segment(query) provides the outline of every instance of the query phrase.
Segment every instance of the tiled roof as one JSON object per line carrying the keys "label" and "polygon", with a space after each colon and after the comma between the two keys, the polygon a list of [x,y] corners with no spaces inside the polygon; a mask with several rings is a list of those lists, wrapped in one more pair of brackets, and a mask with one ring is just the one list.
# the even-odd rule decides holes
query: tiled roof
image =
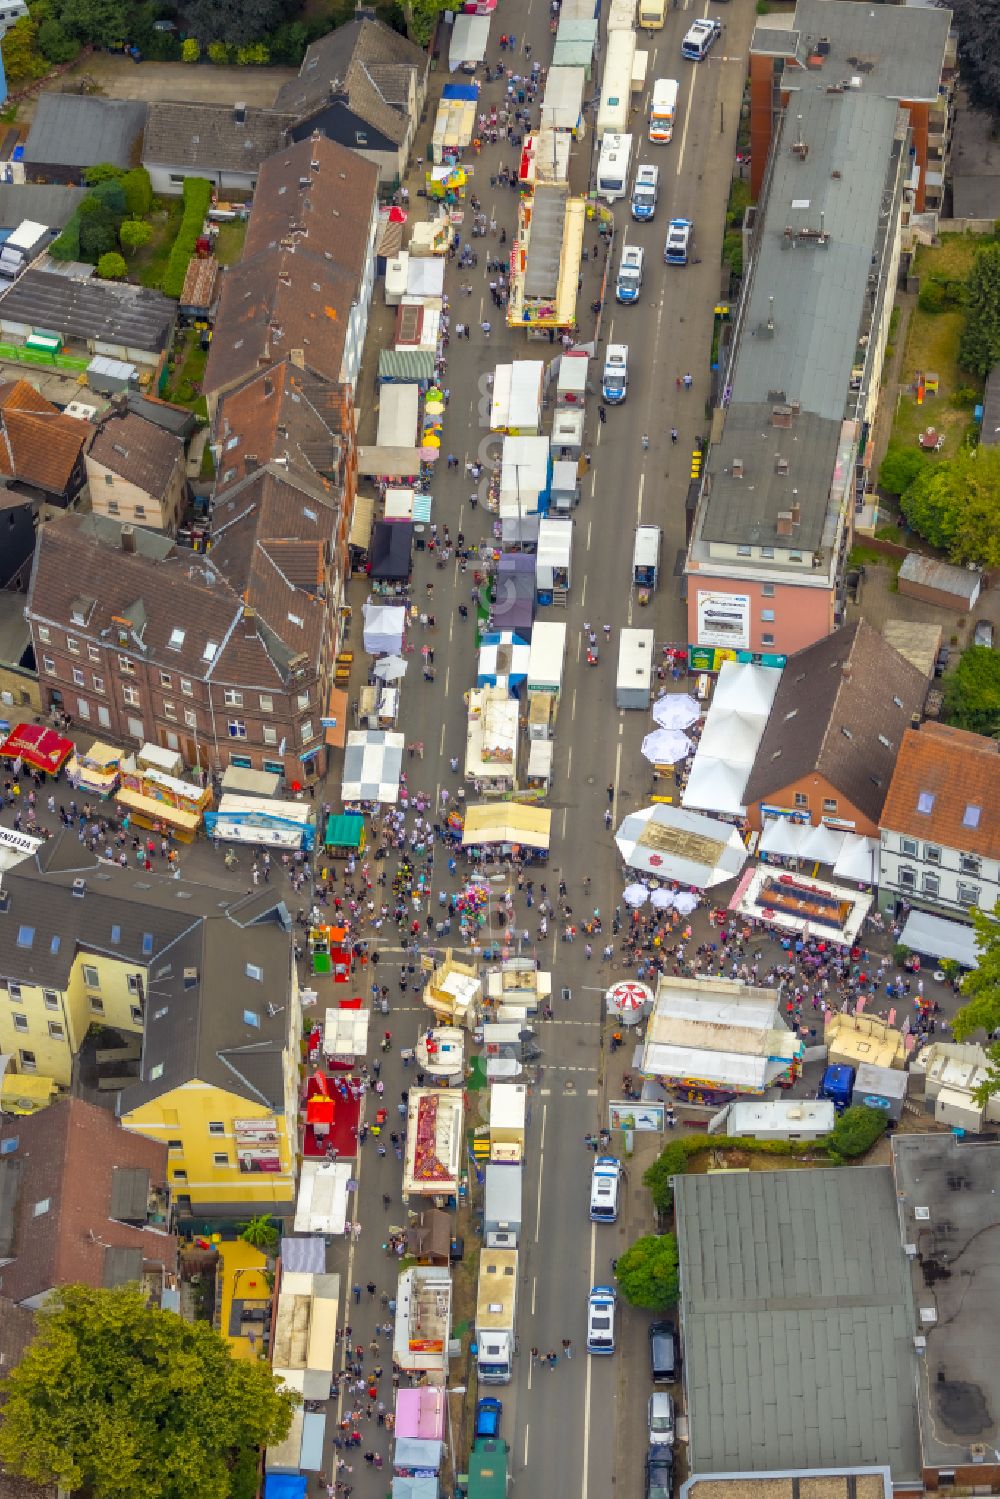
{"label": "tiled roof", "polygon": [[904,735],[879,826],[964,852],[1000,860],[1000,746],[996,740],[928,721],[918,730],[908,729]]}
{"label": "tiled roof", "polygon": [[324,258],[328,255],[337,266],[359,279],[363,272],[377,189],[378,167],[342,146],[316,134],[274,154],[261,164],[244,249],[244,261],[261,251],[289,241],[298,253],[305,250]]}
{"label": "tiled roof", "polygon": [[146,352],[158,352],[166,346],[177,312],[177,303],[160,292],[133,285],[97,280],[93,275],[79,276],[29,268],[0,294],[0,311],[5,321],[46,329],[80,342],[99,341],[127,346]]}
{"label": "tiled roof", "polygon": [[83,168],[104,162],[127,168],[139,165],[141,136],[148,108],[144,102],[119,100],[47,91],[40,94],[24,150],[24,160],[27,167],[53,165]]}
{"label": "tiled roof", "polygon": [[344,422],[350,420],[340,386],[319,379],[285,360],[225,396],[219,406],[214,436],[220,450],[219,477],[215,494],[222,494],[257,468],[278,459],[285,465],[289,477],[320,485],[334,498],[334,483],[342,484],[347,445],[341,435]]}
{"label": "tiled roof", "polygon": [[287,130],[294,122],[294,117],[270,109],[251,107],[242,109],[242,119],[238,118],[236,108],[231,105],[165,101],[152,103],[149,108],[142,151],[142,163],[183,168],[196,175],[200,169],[255,174],[260,163],[283,144]]}
{"label": "tiled roof", "polygon": [[219,271],[218,262],[214,256],[195,257],[189,262],[179,302],[182,308],[190,307],[201,310],[210,308],[214,299]]}
{"label": "tiled roof", "polygon": [[88,454],[95,461],[160,501],[173,478],[178,465],[184,463],[184,444],[182,440],[132,412],[127,410],[109,414],[94,434]]}
{"label": "tiled roof", "polygon": [[792,656],[785,666],[744,795],[745,805],[753,805],[812,773],[819,773],[854,807],[877,823],[885,800],[901,740],[914,715],[921,712],[928,684],[923,674],[891,648],[877,631],[863,621],[839,630]]}
{"label": "tiled roof", "polygon": [[24,379],[0,386],[0,474],[42,489],[51,494],[62,495],[66,490],[90,429],[87,424],[62,413]]}
{"label": "tiled roof", "polygon": [[[364,89],[363,69],[368,69],[370,80],[378,77],[378,69],[385,65],[403,66],[415,70],[421,75],[426,71],[428,59],[423,51],[400,34],[379,22],[364,17],[337,28],[310,45],[303,60],[298,78],[283,85],[276,98],[276,107],[303,117],[318,111],[329,101],[332,92],[347,91],[351,109],[366,119],[365,108],[371,101]],[[398,95],[398,88],[385,95],[390,101]],[[373,126],[383,129],[379,120],[371,119]],[[397,137],[386,131],[394,139],[402,139],[402,133]],[[356,97],[352,81],[361,97]]]}
{"label": "tiled roof", "polygon": [[0,1127],[0,1140],[16,1143],[16,1147],[0,1156],[0,1173],[17,1179],[15,1193],[3,1192],[4,1214],[12,1213],[12,1261],[0,1268],[0,1289],[3,1295],[20,1302],[58,1286],[77,1282],[97,1287],[105,1283],[105,1262],[108,1249],[133,1249],[151,1262],[173,1269],[176,1259],[176,1238],[164,1233],[150,1233],[111,1217],[112,1188],[116,1169],[137,1168],[148,1170],[151,1185],[166,1185],[167,1146],[124,1131],[109,1111],[76,1098],[63,1098],[34,1115],[5,1120]]}

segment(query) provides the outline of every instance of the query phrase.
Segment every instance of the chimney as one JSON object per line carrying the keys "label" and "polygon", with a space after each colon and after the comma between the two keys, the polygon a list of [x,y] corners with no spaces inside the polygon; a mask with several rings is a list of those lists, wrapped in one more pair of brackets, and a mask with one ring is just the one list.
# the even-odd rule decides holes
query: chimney
{"label": "chimney", "polygon": [[257,471],[259,467],[259,461],[257,455],[251,454],[247,454],[244,460],[244,467],[246,475]]}
{"label": "chimney", "polygon": [[233,107],[233,118],[235,123],[241,125],[245,124],[247,115],[247,106],[245,102],[236,102]]}
{"label": "chimney", "polygon": [[292,365],[300,369],[304,369],[305,360],[304,359],[304,349],[300,348],[292,348],[289,352],[289,359]]}
{"label": "chimney", "polygon": [[[792,525],[796,527],[799,526],[801,519],[800,503],[796,500],[792,504],[790,512]],[[785,470],[787,473],[787,463]]]}
{"label": "chimney", "polygon": [[776,526],[776,534],[780,537],[791,537],[793,530],[791,512],[785,511],[777,513]]}
{"label": "chimney", "polygon": [[779,475],[787,475],[789,471],[789,464],[788,460],[780,455],[776,455],[776,473]]}
{"label": "chimney", "polygon": [[136,543],[134,527],[130,524],[123,524],[121,530],[121,545],[123,553],[130,554],[134,554],[136,550]]}
{"label": "chimney", "polygon": [[248,605],[244,605],[242,616],[244,631],[244,638],[249,639],[256,639],[258,634],[256,623],[256,610]]}

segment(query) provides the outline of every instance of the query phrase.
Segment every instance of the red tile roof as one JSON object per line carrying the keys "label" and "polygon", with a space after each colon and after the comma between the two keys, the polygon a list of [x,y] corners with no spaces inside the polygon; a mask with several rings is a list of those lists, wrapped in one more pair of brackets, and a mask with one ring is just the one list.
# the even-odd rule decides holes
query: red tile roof
{"label": "red tile roof", "polygon": [[90,430],[87,424],[62,413],[24,379],[0,386],[0,475],[38,487],[54,495],[62,495],[69,485],[82,448]]}
{"label": "red tile roof", "polygon": [[997,741],[943,725],[929,722],[905,732],[879,826],[961,851],[995,859],[1000,858],[1000,746]]}

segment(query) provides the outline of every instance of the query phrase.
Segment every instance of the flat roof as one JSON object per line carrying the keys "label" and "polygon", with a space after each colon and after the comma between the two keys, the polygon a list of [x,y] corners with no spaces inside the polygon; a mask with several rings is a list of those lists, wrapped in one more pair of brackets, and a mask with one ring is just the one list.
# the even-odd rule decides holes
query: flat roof
{"label": "flat roof", "polygon": [[554,297],[558,289],[569,188],[565,183],[539,185],[535,190],[524,282],[525,298]]}
{"label": "flat roof", "polygon": [[960,1142],[952,1134],[895,1135],[891,1148],[903,1242],[916,1245],[916,1256],[907,1262],[921,1331],[927,1339],[926,1353],[917,1366],[920,1441],[924,1467],[952,1467],[972,1461],[970,1447],[984,1443],[989,1462],[1000,1445],[1000,1363],[996,1355],[996,1329],[1000,1308],[1000,1259],[997,1254],[1000,1204],[996,1191],[1000,1162],[1000,1141]]}
{"label": "flat roof", "polygon": [[[829,44],[820,67],[786,69],[781,80],[783,89],[824,91],[844,77],[861,76],[864,89],[890,100],[937,100],[952,17],[951,10],[919,5],[887,6],[863,0],[798,0],[793,25],[801,60],[816,54],[816,46],[821,40]],[[765,41],[759,50],[772,51],[776,42],[775,21],[769,17],[764,30]],[[758,51],[758,38],[755,31],[751,50]]]}
{"label": "flat roof", "polygon": [[679,1176],[675,1183],[691,1472],[701,1475],[889,1464],[895,1482],[920,1480],[915,1391],[916,1365],[913,1338],[917,1325],[907,1263],[901,1246],[892,1171],[887,1167],[845,1167]]}

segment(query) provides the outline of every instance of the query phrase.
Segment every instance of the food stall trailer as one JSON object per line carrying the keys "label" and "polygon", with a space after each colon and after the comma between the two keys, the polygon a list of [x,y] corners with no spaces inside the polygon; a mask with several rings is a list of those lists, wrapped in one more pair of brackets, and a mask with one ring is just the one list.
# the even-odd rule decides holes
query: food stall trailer
{"label": "food stall trailer", "polygon": [[557,603],[565,604],[572,579],[571,564],[573,532],[573,522],[567,518],[546,517],[539,521],[536,557],[536,596],[540,607]]}

